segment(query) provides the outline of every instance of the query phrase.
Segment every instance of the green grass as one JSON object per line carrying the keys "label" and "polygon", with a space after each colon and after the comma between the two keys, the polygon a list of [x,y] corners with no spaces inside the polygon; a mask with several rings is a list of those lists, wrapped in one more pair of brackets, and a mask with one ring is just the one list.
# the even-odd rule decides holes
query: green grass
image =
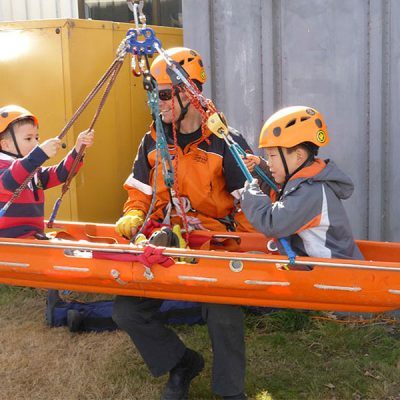
{"label": "green grass", "polygon": [[[386,399],[395,398],[400,395],[400,342],[393,329],[386,326],[345,325],[327,321],[321,322],[311,319],[312,315],[291,311],[283,311],[271,315],[258,318],[264,328],[258,331],[252,317],[247,323],[248,335],[247,339],[249,367],[247,382],[249,392],[254,394],[266,388],[273,399],[351,399],[359,397],[363,399]],[[264,376],[259,377],[259,371],[265,371]]]}
{"label": "green grass", "polygon": [[14,303],[16,298],[20,298],[19,299],[35,297],[38,294],[30,288],[21,287],[17,287],[5,285],[0,284],[0,307],[3,306]]}
{"label": "green grass", "polygon": [[[260,316],[246,315],[246,337],[247,365],[246,388],[249,398],[259,400],[321,399],[338,400],[400,400],[400,325],[372,321],[368,324],[343,323],[317,319],[320,314],[287,310]],[[105,385],[99,388],[99,384],[87,386],[84,394],[74,395],[65,391],[68,384],[68,372],[61,363],[59,374],[63,375],[59,386],[54,389],[64,399],[124,399],[128,398],[156,399],[167,377],[153,379],[125,334],[121,333],[71,335],[66,328],[50,329],[44,327],[41,318],[31,312],[44,306],[44,293],[35,290],[14,288],[0,285],[0,321],[12,321],[12,313],[18,310],[19,320],[32,318],[34,328],[24,334],[33,340],[38,335],[48,335],[50,342],[57,340],[67,348],[71,345],[82,348],[81,353],[77,352],[74,360],[82,369],[82,382],[77,382],[74,376],[75,384],[84,387],[84,382],[96,379]],[[191,390],[191,399],[215,399],[210,390],[212,354],[206,326],[177,327],[179,334],[188,346],[201,352],[206,360],[206,369],[193,383]],[[17,398],[34,398],[35,389],[24,385]],[[7,324],[0,325],[0,341],[7,343]],[[111,350],[99,353],[98,343]],[[54,357],[53,353],[46,353],[46,349],[41,349],[46,357]],[[5,390],[6,394],[15,393],[15,382],[13,392]],[[25,366],[21,357],[21,369]]]}

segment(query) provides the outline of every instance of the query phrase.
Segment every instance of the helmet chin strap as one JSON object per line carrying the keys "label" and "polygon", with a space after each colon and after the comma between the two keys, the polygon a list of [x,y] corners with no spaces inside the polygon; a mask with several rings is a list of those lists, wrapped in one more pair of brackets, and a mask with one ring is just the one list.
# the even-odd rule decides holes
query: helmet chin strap
{"label": "helmet chin strap", "polygon": [[290,178],[289,170],[288,167],[285,156],[284,156],[283,152],[282,147],[278,147],[278,150],[284,167],[285,173],[285,180],[284,185],[286,185],[286,183]]}
{"label": "helmet chin strap", "polygon": [[310,153],[306,160],[298,167],[291,173],[289,173],[288,165],[287,164],[286,159],[283,152],[282,147],[278,147],[278,150],[284,167],[285,173],[285,180],[279,192],[278,197],[278,201],[282,195],[287,184],[291,177],[295,175],[296,173],[302,169],[310,162],[314,160],[314,155]]}
{"label": "helmet chin strap", "polygon": [[23,156],[21,152],[17,142],[16,137],[14,130],[12,126],[9,126],[8,130],[9,129],[11,137],[13,141],[17,153],[13,153],[6,151],[2,149],[0,151],[3,153],[13,157],[19,158],[23,158]]}
{"label": "helmet chin strap", "polygon": [[189,105],[190,107],[190,102],[185,106],[183,105],[181,97],[179,91],[176,94],[177,99],[181,110],[180,114],[176,122],[177,124],[181,122],[185,117],[188,111]]}

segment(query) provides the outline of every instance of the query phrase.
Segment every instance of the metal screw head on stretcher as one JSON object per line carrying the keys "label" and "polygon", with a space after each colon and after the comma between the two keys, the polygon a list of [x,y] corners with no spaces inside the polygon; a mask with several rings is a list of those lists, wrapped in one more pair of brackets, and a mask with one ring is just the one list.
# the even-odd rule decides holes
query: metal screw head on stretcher
{"label": "metal screw head on stretcher", "polygon": [[229,266],[231,270],[231,271],[236,272],[241,272],[243,269],[243,262],[239,260],[232,260],[229,262]]}
{"label": "metal screw head on stretcher", "polygon": [[145,269],[144,276],[147,280],[151,280],[154,279],[154,275],[151,270],[150,268],[145,266]]}

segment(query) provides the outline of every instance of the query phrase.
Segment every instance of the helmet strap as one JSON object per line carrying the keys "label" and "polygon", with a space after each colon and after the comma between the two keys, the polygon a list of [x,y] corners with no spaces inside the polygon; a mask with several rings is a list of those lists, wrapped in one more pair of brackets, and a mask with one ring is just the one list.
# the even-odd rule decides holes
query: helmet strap
{"label": "helmet strap", "polygon": [[185,107],[183,104],[180,95],[179,90],[178,92],[177,90],[176,95],[181,111],[179,117],[176,122],[179,123],[184,119],[188,111],[189,105],[190,107],[190,101]]}
{"label": "helmet strap", "polygon": [[282,195],[287,184],[291,177],[293,176],[302,169],[309,164],[309,162],[313,161],[314,159],[314,155],[310,153],[305,161],[291,173],[289,173],[289,172],[286,160],[281,147],[277,147],[285,170],[285,180],[282,186],[278,195],[278,201]]}
{"label": "helmet strap", "polygon": [[284,167],[285,173],[285,182],[287,182],[289,180],[290,176],[287,163],[285,157],[283,153],[282,147],[278,147],[278,150]]}
{"label": "helmet strap", "polygon": [[12,153],[1,149],[0,151],[3,153],[13,157],[19,158],[23,158],[23,156],[21,152],[17,142],[15,133],[12,125],[11,124],[8,128],[16,150],[18,152],[16,153]]}

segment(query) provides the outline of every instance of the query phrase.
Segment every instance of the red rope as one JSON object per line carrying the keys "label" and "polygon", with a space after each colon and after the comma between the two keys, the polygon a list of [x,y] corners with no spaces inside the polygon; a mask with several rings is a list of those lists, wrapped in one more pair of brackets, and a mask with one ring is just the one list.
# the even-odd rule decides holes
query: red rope
{"label": "red rope", "polygon": [[206,111],[200,102],[197,96],[201,96],[203,96],[202,94],[195,84],[189,78],[189,81],[192,85],[194,90],[197,95],[192,93],[186,85],[183,88],[184,93],[188,96],[189,100],[197,110],[201,113],[202,117],[202,125],[201,123],[202,131],[202,139],[209,144],[210,142],[208,138],[207,129],[207,122],[210,116],[211,115],[217,112],[216,107],[210,99],[205,99],[206,105]]}
{"label": "red rope", "polygon": [[170,257],[164,255],[163,252],[165,248],[153,246],[154,245],[148,245],[143,248],[143,253],[138,255],[126,252],[116,253],[104,251],[93,251],[92,255],[94,259],[104,259],[125,262],[139,262],[148,267],[151,268],[153,265],[158,264],[166,268],[171,266],[174,264],[174,260]]}
{"label": "red rope", "polygon": [[180,195],[179,185],[178,172],[178,161],[179,157],[177,135],[175,119],[174,91],[172,89],[172,93],[173,93],[171,106],[172,110],[172,121],[173,137],[175,150],[174,165],[174,171],[176,172],[174,182],[174,190],[176,195],[178,199],[182,214],[181,216],[185,230],[185,239],[187,244],[189,241],[189,227],[185,210],[183,202]]}

